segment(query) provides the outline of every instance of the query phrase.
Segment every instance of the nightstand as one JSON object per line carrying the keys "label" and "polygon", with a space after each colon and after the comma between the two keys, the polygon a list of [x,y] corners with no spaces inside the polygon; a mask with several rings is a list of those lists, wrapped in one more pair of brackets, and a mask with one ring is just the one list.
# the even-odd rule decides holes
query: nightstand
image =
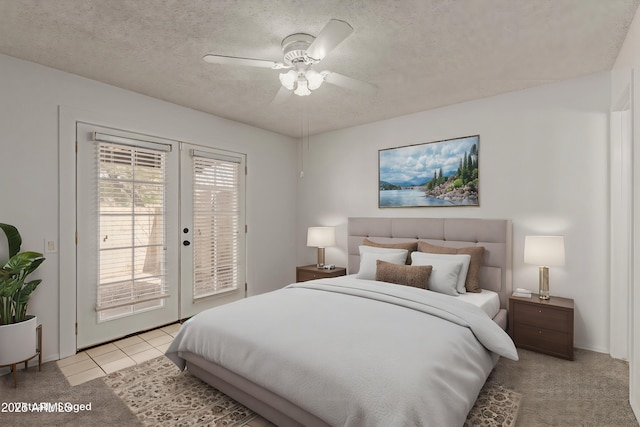
{"label": "nightstand", "polygon": [[341,267],[337,267],[330,270],[317,268],[316,265],[309,265],[305,266],[298,266],[296,269],[296,282],[302,282],[310,280],[342,276],[346,275],[346,268]]}
{"label": "nightstand", "polygon": [[574,316],[574,301],[571,299],[551,296],[549,300],[540,300],[537,293],[530,298],[510,296],[509,303],[508,323],[509,334],[512,338],[516,346],[561,358],[573,360]]}

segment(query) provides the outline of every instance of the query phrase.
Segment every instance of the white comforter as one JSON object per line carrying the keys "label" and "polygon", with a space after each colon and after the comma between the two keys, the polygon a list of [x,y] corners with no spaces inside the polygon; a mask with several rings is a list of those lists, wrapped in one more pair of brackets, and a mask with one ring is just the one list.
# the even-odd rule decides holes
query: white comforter
{"label": "white comforter", "polygon": [[184,324],[165,354],[183,370],[186,366],[178,352],[192,352],[220,365],[289,400],[333,426],[461,426],[499,355],[517,360],[517,352],[509,336],[477,307],[437,293],[379,282],[343,277],[294,284],[282,289],[202,312]]}

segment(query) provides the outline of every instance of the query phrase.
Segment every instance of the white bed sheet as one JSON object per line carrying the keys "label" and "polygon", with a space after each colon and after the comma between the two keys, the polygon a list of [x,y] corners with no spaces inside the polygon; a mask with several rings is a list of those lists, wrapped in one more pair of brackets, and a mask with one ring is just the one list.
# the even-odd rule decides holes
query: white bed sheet
{"label": "white bed sheet", "polygon": [[491,318],[495,317],[500,310],[500,301],[499,294],[493,291],[482,289],[481,293],[476,293],[468,292],[451,298],[458,298],[463,301],[467,302],[476,306],[483,310]]}
{"label": "white bed sheet", "polygon": [[[447,295],[452,298],[456,298],[476,306],[483,310],[490,318],[494,318],[500,310],[500,298],[498,293],[490,290],[482,289],[480,293],[475,293],[469,292],[455,296]],[[356,279],[357,275],[353,274],[345,277]]]}

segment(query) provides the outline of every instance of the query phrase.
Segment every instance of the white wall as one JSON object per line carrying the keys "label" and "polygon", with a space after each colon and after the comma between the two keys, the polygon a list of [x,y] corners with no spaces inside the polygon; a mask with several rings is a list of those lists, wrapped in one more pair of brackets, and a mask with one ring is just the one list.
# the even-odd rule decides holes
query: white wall
{"label": "white wall", "polygon": [[[305,228],[312,225],[337,225],[337,247],[327,248],[327,262],[346,266],[346,221],[349,216],[458,217],[508,218],[513,221],[514,286],[538,290],[538,268],[523,263],[523,241],[526,234],[563,234],[566,242],[566,266],[550,268],[551,295],[569,297],[575,300],[575,343],[577,347],[606,352],[609,346],[608,257],[608,120],[610,100],[610,72],[581,78],[332,132],[310,137],[309,143],[301,144],[299,156],[304,159],[304,178],[298,180],[298,244],[304,248]],[[378,150],[470,135],[480,134],[480,207],[378,208]],[[314,248],[299,251],[298,264],[314,263]]]}
{"label": "white wall", "polygon": [[[295,204],[297,176],[296,167],[296,142],[290,138],[192,110],[31,63],[0,55],[0,221],[16,225],[23,236],[23,250],[43,251],[44,239],[60,242],[59,219],[74,215],[74,206],[59,206],[59,175],[66,173],[58,169],[58,109],[60,105],[79,111],[88,111],[107,120],[131,124],[129,130],[172,139],[246,153],[249,172],[247,179],[247,214],[248,282],[251,295],[272,290],[295,279],[296,225]],[[59,354],[59,287],[69,285],[59,283],[60,270],[58,264],[61,253],[46,254],[47,260],[35,274],[44,281],[33,295],[29,311],[38,315],[44,331],[44,360],[57,359]],[[68,155],[73,145],[63,140],[61,155]]]}

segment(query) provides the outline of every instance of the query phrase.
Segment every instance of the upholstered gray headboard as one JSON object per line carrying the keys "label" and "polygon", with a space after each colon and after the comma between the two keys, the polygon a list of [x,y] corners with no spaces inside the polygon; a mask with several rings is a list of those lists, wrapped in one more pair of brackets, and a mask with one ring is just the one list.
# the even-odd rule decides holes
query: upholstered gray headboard
{"label": "upholstered gray headboard", "polygon": [[415,218],[348,218],[348,273],[353,274],[358,272],[360,262],[359,247],[365,238],[379,243],[404,242],[422,240],[436,245],[460,248],[460,247],[481,246],[485,248],[480,274],[481,287],[500,293],[501,308],[508,308],[508,299],[512,292],[512,225],[510,220],[494,219]]}

